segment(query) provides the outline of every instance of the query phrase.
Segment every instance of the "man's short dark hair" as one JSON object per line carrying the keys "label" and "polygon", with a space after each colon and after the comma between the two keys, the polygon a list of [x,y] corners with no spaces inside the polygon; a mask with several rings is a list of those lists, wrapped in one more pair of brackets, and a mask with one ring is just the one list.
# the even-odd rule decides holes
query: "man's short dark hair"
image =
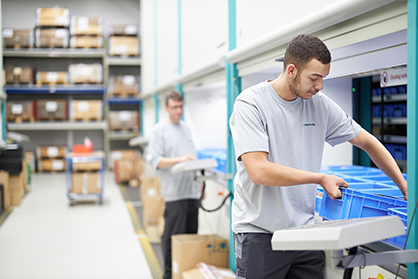
{"label": "man's short dark hair", "polygon": [[179,101],[183,101],[183,97],[179,92],[172,90],[170,91],[168,91],[165,96],[165,104],[168,105],[169,99],[172,99],[181,102]]}
{"label": "man's short dark hair", "polygon": [[331,61],[331,56],[330,52],[325,44],[317,37],[313,35],[307,34],[303,34],[295,37],[291,40],[286,49],[284,59],[284,69],[290,64],[294,64],[296,68],[301,72],[305,67],[312,59],[316,59],[324,64],[329,64]]}

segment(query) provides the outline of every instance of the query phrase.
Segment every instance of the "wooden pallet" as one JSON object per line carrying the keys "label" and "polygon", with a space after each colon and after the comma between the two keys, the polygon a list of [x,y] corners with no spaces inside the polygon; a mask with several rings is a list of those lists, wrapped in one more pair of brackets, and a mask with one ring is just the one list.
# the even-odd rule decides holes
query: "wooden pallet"
{"label": "wooden pallet", "polygon": [[18,43],[14,44],[11,46],[9,43],[6,47],[6,45],[3,45],[3,48],[12,48],[16,50],[25,49],[33,49],[33,46],[26,47],[25,45],[23,48],[21,44],[16,44]]}
{"label": "wooden pallet", "polygon": [[66,117],[62,117],[62,118],[50,116],[51,117],[39,117],[38,115],[38,121],[46,121],[50,122],[61,121],[66,121],[67,119]]}
{"label": "wooden pallet", "polygon": [[103,47],[91,46],[86,46],[82,47],[78,46],[79,47],[72,46],[71,49],[80,49],[84,50],[91,49],[98,49],[96,50],[100,49],[103,49]]}
{"label": "wooden pallet", "polygon": [[88,116],[81,116],[73,117],[72,116],[71,121],[76,122],[85,122],[98,121],[96,122],[102,121],[102,118],[95,116],[90,116],[86,115]]}
{"label": "wooden pallet", "polygon": [[114,128],[109,131],[116,132],[121,132],[119,133],[126,132],[131,132],[133,136],[138,136],[138,128],[134,129],[122,128]]}
{"label": "wooden pallet", "polygon": [[113,53],[115,54],[110,54],[108,55],[112,57],[125,58],[139,58],[139,55],[137,54],[117,54]]}
{"label": "wooden pallet", "polygon": [[55,86],[58,85],[69,85],[68,81],[64,82],[60,83],[62,82],[51,82],[41,81],[37,81],[36,85],[38,86],[36,87],[41,87],[43,85]]}
{"label": "wooden pallet", "polygon": [[8,116],[7,119],[8,122],[20,123],[25,122],[31,122],[31,123],[35,122],[35,118],[32,116],[28,117],[26,116],[18,115],[16,116]]}
{"label": "wooden pallet", "polygon": [[83,84],[94,85],[101,84],[97,82],[83,81],[78,81],[76,82],[72,82],[72,84]]}
{"label": "wooden pallet", "polygon": [[111,98],[117,96],[115,97],[125,98],[138,97],[139,93],[137,92],[111,92],[113,93],[108,93],[108,97],[110,97]]}

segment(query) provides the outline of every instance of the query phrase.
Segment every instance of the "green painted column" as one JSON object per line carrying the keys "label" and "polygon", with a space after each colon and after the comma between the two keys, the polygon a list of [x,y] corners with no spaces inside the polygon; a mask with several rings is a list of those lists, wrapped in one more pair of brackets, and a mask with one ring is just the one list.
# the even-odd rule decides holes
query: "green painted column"
{"label": "green painted column", "polygon": [[[182,73],[182,23],[181,18],[182,20],[182,14],[181,10],[182,6],[182,1],[178,0],[178,75],[180,76]],[[183,87],[181,84],[177,84],[176,87],[176,91],[178,91],[183,97],[183,103],[185,106],[185,103]],[[184,120],[184,112],[180,120]]]}
{"label": "green painted column", "polygon": [[[227,173],[232,174],[234,178],[236,173],[235,154],[231,131],[230,130],[229,119],[232,113],[235,99],[237,95],[241,92],[241,80],[239,76],[236,64],[232,64],[226,63],[227,103]],[[228,0],[228,33],[229,51],[236,49],[236,0]],[[235,262],[234,243],[234,236],[231,228],[230,238],[229,265],[234,272],[236,268]],[[228,181],[228,190],[234,193],[233,179]],[[233,197],[231,197],[231,203],[230,212],[232,212],[232,203]],[[232,216],[230,213],[230,219],[232,223]]]}
{"label": "green painted column", "polygon": [[154,94],[153,97],[154,95],[154,100],[155,116],[155,123],[158,123],[159,121],[159,98],[158,94]]}
{"label": "green painted column", "polygon": [[[417,185],[418,159],[416,151],[418,146],[417,147],[418,131],[416,126],[418,114],[417,113],[418,102],[417,93],[417,78],[418,80],[417,61],[418,55],[417,51],[418,19],[417,20],[418,9],[417,0],[408,0],[408,19],[407,42],[408,57],[407,72],[408,77],[407,92],[407,163],[408,185],[408,226],[410,229],[410,233],[407,245],[408,249],[418,249],[418,241],[417,220],[414,220],[411,225],[411,219],[416,202],[418,198]],[[418,278],[418,263],[409,263],[407,272],[408,278]],[[414,219],[418,219],[416,215]]]}

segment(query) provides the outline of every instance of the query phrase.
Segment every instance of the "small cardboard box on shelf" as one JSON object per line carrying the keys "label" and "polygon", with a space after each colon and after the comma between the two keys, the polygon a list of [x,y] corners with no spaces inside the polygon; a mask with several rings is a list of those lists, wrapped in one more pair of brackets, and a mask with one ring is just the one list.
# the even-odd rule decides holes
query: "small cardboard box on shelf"
{"label": "small cardboard box on shelf", "polygon": [[63,100],[38,100],[37,103],[37,117],[36,117],[38,121],[42,120],[55,121],[60,121],[67,120],[68,118],[68,110],[67,101]]}
{"label": "small cardboard box on shelf", "polygon": [[138,56],[139,54],[139,44],[138,37],[122,36],[113,36],[109,38],[109,55],[112,56]]}
{"label": "small cardboard box on shelf", "polygon": [[103,118],[102,101],[100,100],[74,100],[70,102],[70,120],[72,121],[76,121],[80,120],[85,121],[101,121]]}
{"label": "small cardboard box on shelf", "polygon": [[70,31],[71,35],[103,35],[103,18],[101,17],[96,17],[76,16],[72,16],[71,19]]}
{"label": "small cardboard box on shelf", "polygon": [[34,44],[34,38],[33,29],[20,29],[4,28],[3,31],[3,48],[12,48],[16,49],[27,48],[32,48]]}
{"label": "small cardboard box on shelf", "polygon": [[38,7],[36,10],[36,25],[45,27],[48,26],[59,26],[68,27],[70,23],[70,12],[68,8],[54,7]]}
{"label": "small cardboard box on shelf", "polygon": [[36,28],[35,31],[35,43],[36,47],[41,48],[68,48],[69,44],[69,33],[68,29],[62,28],[50,28],[46,29]]}

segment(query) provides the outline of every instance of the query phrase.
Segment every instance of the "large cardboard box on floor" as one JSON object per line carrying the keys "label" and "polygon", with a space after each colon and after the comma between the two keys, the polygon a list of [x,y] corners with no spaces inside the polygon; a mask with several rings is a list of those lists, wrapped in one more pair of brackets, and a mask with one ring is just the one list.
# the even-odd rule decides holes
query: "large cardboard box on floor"
{"label": "large cardboard box on floor", "polygon": [[160,186],[158,177],[154,177],[141,175],[140,180],[141,180],[140,193],[140,198],[141,200],[145,198],[145,197],[154,196],[159,196],[160,194]]}
{"label": "large cardboard box on floor", "polygon": [[115,164],[114,170],[115,178],[116,183],[127,182],[135,181],[138,183],[130,186],[138,186],[139,184],[139,178],[142,174],[142,168],[143,162],[142,158],[135,158],[133,159],[121,159],[116,161]]}
{"label": "large cardboard box on floor", "polygon": [[183,272],[194,268],[198,263],[202,262],[213,265],[227,268],[229,255],[228,250],[228,241],[223,237],[216,235],[181,234],[172,236],[172,279],[181,279],[182,274]]}
{"label": "large cardboard box on floor", "polygon": [[9,179],[10,199],[10,205],[13,206],[18,206],[21,204],[21,200],[24,194],[24,187],[25,185],[24,180],[24,176],[23,171],[21,174],[17,175],[9,175]]}
{"label": "large cardboard box on floor", "polygon": [[155,196],[147,196],[142,199],[143,211],[143,221],[144,227],[150,243],[160,243],[162,234],[164,229],[164,219],[165,203],[161,195],[157,195]]}
{"label": "large cardboard box on floor", "polygon": [[72,188],[70,192],[71,193],[83,194],[92,193],[100,193],[100,184],[99,173],[97,172],[82,172],[78,173],[73,173],[72,176]]}
{"label": "large cardboard box on floor", "polygon": [[3,200],[2,202],[5,210],[7,210],[10,208],[11,202],[11,196],[9,184],[9,173],[3,170],[0,170],[0,185],[4,186],[3,187]]}
{"label": "large cardboard box on floor", "polygon": [[[202,272],[199,268],[193,268],[193,269],[186,271],[182,273],[182,279],[205,279],[208,278],[204,276]],[[216,274],[217,274],[223,277],[221,278],[228,279],[234,279],[236,278],[234,273],[231,269],[227,268],[225,268],[212,266],[211,265],[210,270],[215,270]]]}
{"label": "large cardboard box on floor", "polygon": [[115,162],[121,159],[134,159],[138,157],[138,152],[135,150],[115,150],[111,152],[111,155],[109,159],[110,161],[109,163],[114,169],[115,165],[114,167]]}

